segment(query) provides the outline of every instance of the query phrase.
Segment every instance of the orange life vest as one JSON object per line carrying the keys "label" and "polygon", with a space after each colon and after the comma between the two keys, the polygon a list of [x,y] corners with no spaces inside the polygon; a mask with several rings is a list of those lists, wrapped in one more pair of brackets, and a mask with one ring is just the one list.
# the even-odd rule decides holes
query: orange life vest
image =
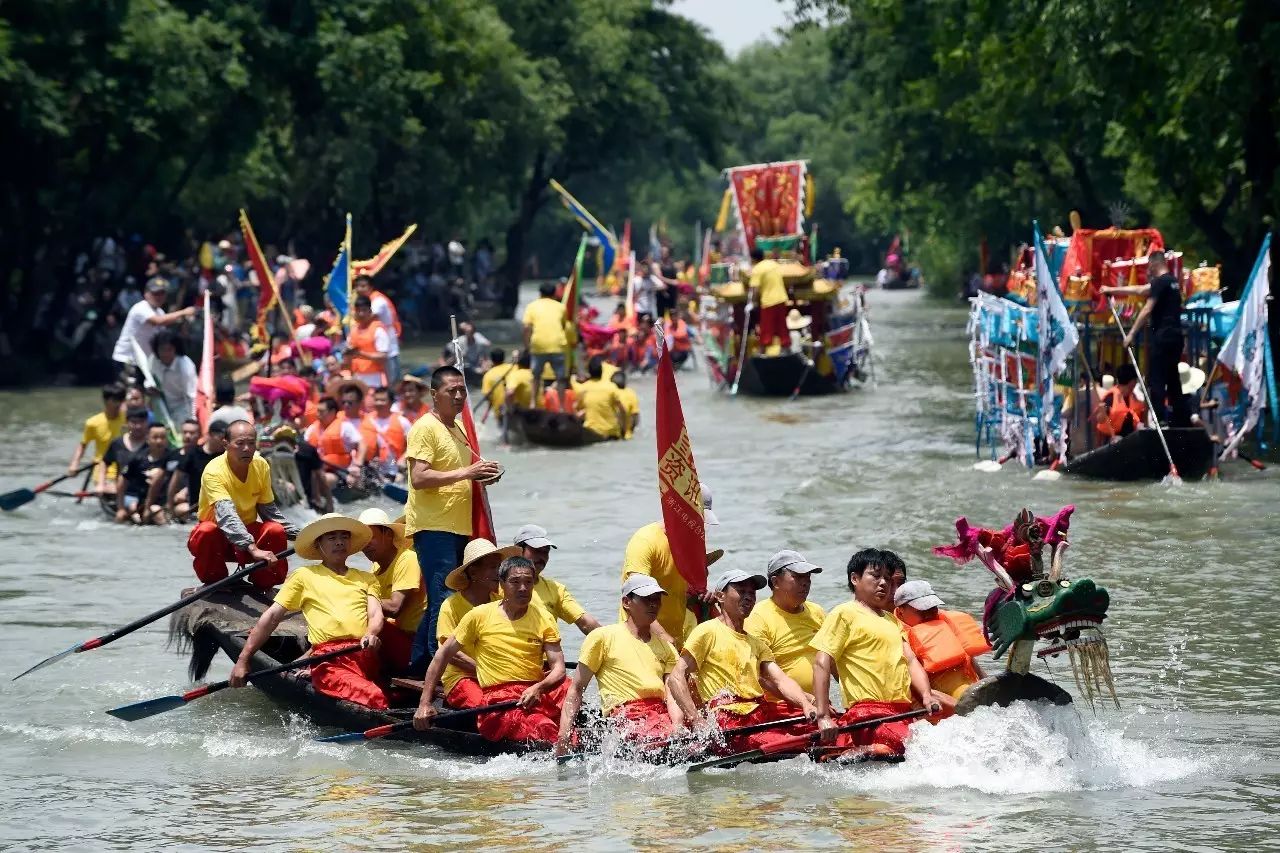
{"label": "orange life vest", "polygon": [[673,339],[672,349],[676,352],[687,352],[692,349],[692,345],[688,326],[684,320],[678,318],[673,326],[671,335]]}
{"label": "orange life vest", "polygon": [[1132,415],[1135,428],[1142,423],[1146,413],[1146,405],[1134,395],[1127,402],[1120,387],[1113,387],[1104,393],[1101,398],[1101,405],[1106,405],[1109,400],[1111,404],[1108,419],[1098,429],[1099,433],[1107,437],[1117,436],[1122,434],[1127,419]]}
{"label": "orange life vest", "polygon": [[[985,653],[991,650],[976,621],[967,613],[939,610],[937,619],[910,627],[907,631],[907,640],[926,672],[933,676],[962,666],[972,670],[971,658]],[[976,671],[973,675],[976,681]]]}
{"label": "orange life vest", "polygon": [[344,422],[341,416],[337,416],[327,427],[321,426],[318,420],[314,426],[319,439],[315,444],[322,460],[331,464],[345,469],[352,463],[352,453],[347,449],[342,437],[342,426]]}
{"label": "orange life vest", "polygon": [[398,340],[402,337],[402,328],[394,302],[383,293],[377,290],[372,290],[369,295],[371,302],[380,297],[386,300],[392,317],[392,323],[395,334]]}
{"label": "orange life vest", "polygon": [[400,459],[404,455],[407,445],[407,436],[399,420],[400,415],[392,412],[385,429],[380,429],[373,414],[366,415],[363,420],[374,432],[378,440],[378,458],[386,462],[392,462]]}
{"label": "orange life vest", "polygon": [[576,393],[570,388],[565,390],[561,396],[555,388],[549,388],[544,391],[544,409],[549,412],[574,412],[576,408]]}
{"label": "orange life vest", "polygon": [[[375,337],[378,330],[383,328],[382,324],[375,320],[369,323],[366,327],[362,328],[357,324],[351,327],[348,338],[348,345],[352,350],[369,351],[376,351]],[[379,374],[383,376],[383,383],[385,386],[385,363],[357,356],[353,356],[351,369],[354,374],[359,375]]]}
{"label": "orange life vest", "polygon": [[429,411],[429,406],[424,399],[415,410],[404,405],[403,401],[400,401],[399,413],[402,415],[412,424]]}

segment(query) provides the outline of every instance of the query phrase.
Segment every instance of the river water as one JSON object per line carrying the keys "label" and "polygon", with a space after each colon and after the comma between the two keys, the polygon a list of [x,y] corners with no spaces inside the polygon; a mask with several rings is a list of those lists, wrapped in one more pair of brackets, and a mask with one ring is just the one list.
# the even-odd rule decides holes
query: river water
{"label": "river water", "polygon": [[[727,549],[726,563],[762,568],[773,550],[793,546],[829,570],[815,579],[813,598],[829,607],[845,599],[841,568],[852,552],[867,545],[894,549],[953,606],[976,612],[990,586],[984,571],[931,557],[930,546],[952,541],[955,517],[1001,527],[1024,505],[1043,515],[1074,502],[1068,575],[1090,575],[1112,592],[1108,633],[1121,709],[992,709],[916,730],[904,765],[831,768],[795,761],[687,777],[683,771],[601,759],[562,769],[543,759],[457,760],[422,748],[315,745],[311,726],[280,711],[253,689],[217,694],[180,710],[128,725],[102,713],[107,707],[186,690],[185,661],[166,650],[163,623],[15,682],[7,680],[37,660],[172,601],[192,579],[183,529],[122,529],[67,499],[43,498],[0,519],[5,558],[0,585],[0,849],[511,849],[855,849],[906,850],[1280,849],[1280,717],[1274,705],[1278,633],[1268,612],[1280,524],[1277,477],[1229,465],[1223,481],[1177,487],[1034,481],[1011,466],[996,474],[973,471],[970,387],[961,309],[925,303],[917,293],[871,293],[878,387],[792,403],[718,397],[700,372],[678,374],[699,473],[715,490],[720,526],[708,544]],[[489,456],[505,462],[508,474],[490,493],[500,533],[511,535],[522,522],[543,523],[560,546],[547,569],[599,617],[614,613],[622,551],[631,531],[657,517],[651,378],[636,380],[645,415],[636,440],[571,451],[502,450],[493,432],[481,436]],[[96,399],[92,389],[0,393],[0,491],[31,485],[61,470]],[[571,660],[582,641],[575,628],[563,626]],[[1074,692],[1065,662],[1052,673]],[[230,666],[219,659],[209,678],[223,678]]]}

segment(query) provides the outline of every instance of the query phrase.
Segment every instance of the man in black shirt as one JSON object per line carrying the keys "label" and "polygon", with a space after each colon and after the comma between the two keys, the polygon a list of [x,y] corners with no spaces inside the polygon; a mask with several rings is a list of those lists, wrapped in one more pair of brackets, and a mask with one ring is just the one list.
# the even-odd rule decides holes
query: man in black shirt
{"label": "man in black shirt", "polygon": [[169,447],[167,428],[162,424],[153,424],[148,428],[145,448],[133,454],[126,464],[121,467],[117,487],[118,502],[116,521],[122,523],[130,521],[140,524],[165,525],[168,520],[163,503],[168,477],[168,465],[177,453]]}
{"label": "man in black shirt", "polygon": [[[1103,295],[1132,294],[1146,297],[1146,301],[1124,339],[1125,348],[1131,346],[1139,331],[1150,321],[1151,326],[1147,389],[1153,398],[1150,402],[1159,418],[1174,427],[1191,427],[1191,410],[1179,382],[1178,365],[1183,353],[1184,339],[1181,323],[1181,293],[1177,277],[1168,272],[1168,265],[1163,251],[1154,251],[1149,256],[1147,285],[1135,287],[1103,287]],[[1172,419],[1168,417],[1172,407]]]}
{"label": "man in black shirt", "polygon": [[[119,493],[114,490],[119,481],[119,476],[133,455],[144,450],[146,445],[146,437],[150,416],[147,408],[134,406],[127,409],[124,434],[112,440],[103,456],[103,463],[99,468],[100,481],[96,489],[99,495],[116,496],[119,503]],[[105,473],[113,464],[116,468],[116,476],[108,489],[105,483]]]}
{"label": "man in black shirt", "polygon": [[226,442],[226,424],[216,421],[209,424],[204,442],[186,450],[169,480],[166,505],[173,520],[184,521],[197,510],[199,503],[201,476],[210,461],[225,452]]}

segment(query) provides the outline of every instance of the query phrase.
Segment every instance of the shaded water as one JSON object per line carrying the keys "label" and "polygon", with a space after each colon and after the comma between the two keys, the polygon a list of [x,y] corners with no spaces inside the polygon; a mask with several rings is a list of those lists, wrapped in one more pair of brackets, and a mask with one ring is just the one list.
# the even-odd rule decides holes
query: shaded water
{"label": "shaded water", "polygon": [[[679,374],[684,407],[701,476],[715,487],[721,525],[708,544],[728,549],[727,561],[759,567],[780,547],[795,547],[829,570],[815,579],[813,597],[828,607],[844,599],[840,569],[852,551],[869,545],[894,549],[953,606],[976,611],[990,586],[985,571],[932,558],[929,547],[952,540],[955,516],[1001,527],[1024,505],[1044,514],[1075,502],[1068,575],[1091,575],[1112,592],[1108,632],[1122,711],[990,709],[916,730],[910,759],[900,766],[833,769],[795,761],[686,778],[681,769],[643,767],[606,758],[563,769],[537,758],[465,762],[421,748],[314,745],[312,727],[283,713],[252,690],[220,694],[150,720],[127,724],[104,715],[103,708],[185,689],[185,661],[165,651],[163,624],[12,683],[6,679],[39,659],[171,601],[191,579],[184,529],[117,529],[89,506],[46,497],[0,519],[0,677],[0,847],[16,849],[439,849],[662,849],[674,847],[737,849],[1203,849],[1280,847],[1280,751],[1274,702],[1276,632],[1267,604],[1279,524],[1277,476],[1229,465],[1224,482],[1181,486],[1035,482],[1011,467],[995,475],[973,472],[970,387],[961,310],[928,305],[911,292],[872,293],[879,387],[830,398],[786,402],[720,398],[698,372]],[[491,423],[481,440],[509,471],[491,494],[500,533],[529,521],[545,524],[559,545],[548,570],[600,617],[614,612],[622,549],[632,530],[658,517],[651,422],[643,422],[636,440],[573,451],[502,451]],[[33,484],[61,470],[96,397],[90,390],[0,394],[0,491]],[[634,382],[651,421],[652,379]],[[582,638],[567,625],[566,648],[572,659]],[[1069,668],[1058,662],[1053,674],[1070,685]],[[229,664],[219,659],[210,678],[224,678]]]}

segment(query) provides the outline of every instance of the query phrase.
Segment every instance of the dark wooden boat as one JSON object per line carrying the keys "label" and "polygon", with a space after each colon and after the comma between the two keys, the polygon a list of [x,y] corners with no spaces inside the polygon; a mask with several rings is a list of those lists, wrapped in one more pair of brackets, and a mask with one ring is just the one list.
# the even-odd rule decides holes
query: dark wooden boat
{"label": "dark wooden boat", "polygon": [[800,395],[823,395],[839,392],[841,388],[834,376],[821,376],[810,364],[808,359],[800,353],[785,353],[777,356],[756,355],[748,357],[738,387],[739,393],[752,396],[791,397],[799,386]]}
{"label": "dark wooden boat", "polygon": [[509,428],[516,438],[522,438],[530,444],[552,447],[573,448],[606,440],[585,428],[575,414],[552,412],[536,409],[512,408],[508,410]]}
{"label": "dark wooden boat", "polygon": [[[1155,429],[1142,429],[1134,432],[1114,443],[1104,445],[1070,459],[1064,466],[1064,472],[1085,477],[1116,481],[1159,481],[1169,473],[1169,462],[1161,445],[1160,438]],[[1214,449],[1208,433],[1202,427],[1164,428],[1164,433],[1170,452],[1179,474],[1184,480],[1199,480],[1204,478],[1212,464]]]}

